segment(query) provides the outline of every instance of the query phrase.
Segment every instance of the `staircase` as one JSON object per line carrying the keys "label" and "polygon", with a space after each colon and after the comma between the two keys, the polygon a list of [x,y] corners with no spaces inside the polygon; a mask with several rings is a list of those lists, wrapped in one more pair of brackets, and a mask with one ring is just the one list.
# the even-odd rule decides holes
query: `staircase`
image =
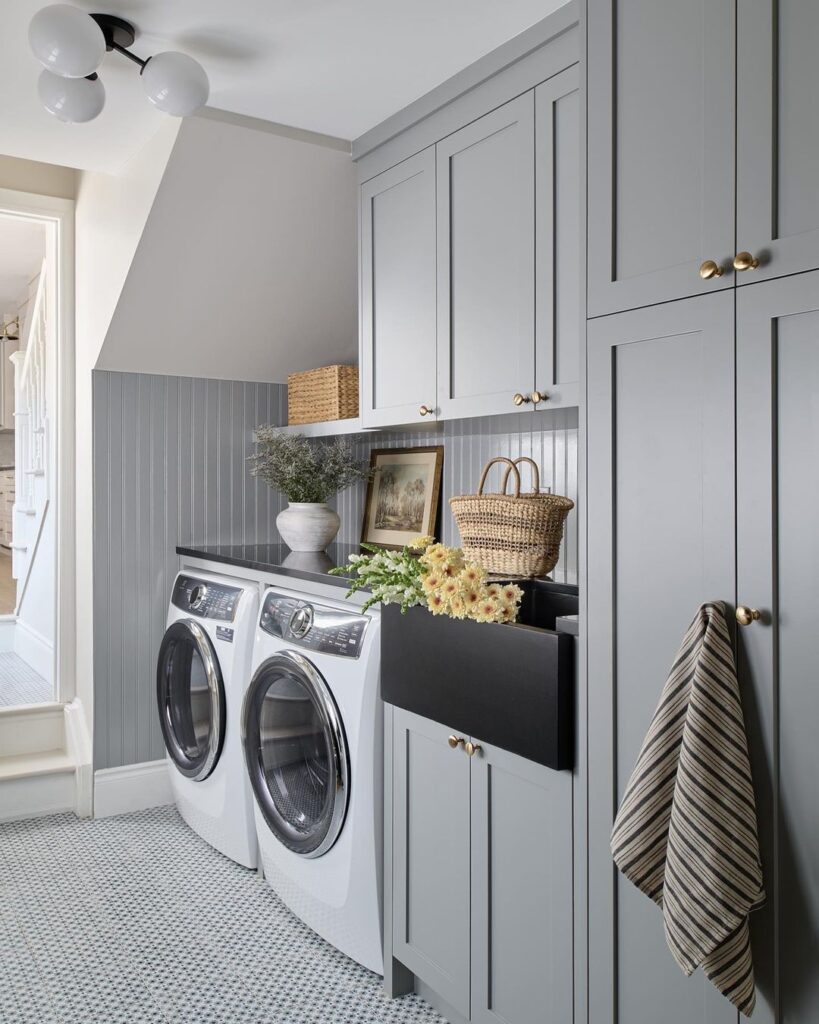
{"label": "staircase", "polygon": [[42,534],[50,493],[48,446],[47,329],[47,267],[44,260],[29,321],[29,328],[25,348],[9,356],[15,370],[15,500],[13,508],[12,574],[17,580],[17,608],[21,605]]}
{"label": "staircase", "polygon": [[80,816],[90,816],[90,750],[80,704],[76,701],[68,705],[53,704],[4,709],[0,714],[0,822],[71,811]]}

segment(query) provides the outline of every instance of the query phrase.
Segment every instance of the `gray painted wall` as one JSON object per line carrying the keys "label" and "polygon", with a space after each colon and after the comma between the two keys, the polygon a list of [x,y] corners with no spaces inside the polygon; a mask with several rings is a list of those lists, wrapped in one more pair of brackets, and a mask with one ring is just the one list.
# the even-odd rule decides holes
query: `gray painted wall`
{"label": "gray painted wall", "polygon": [[[276,384],[248,383],[96,370],[93,380],[94,506],[94,768],[98,769],[158,759],[164,751],[154,704],[154,666],[166,619],[168,597],[178,562],[177,543],[266,541],[277,539],[274,520],[281,506],[281,497],[249,476],[245,459],[253,450],[253,428],[262,423],[281,423],[286,417],[286,388]],[[447,499],[475,489],[484,462],[492,455],[530,455],[543,467],[542,485],[577,499],[577,413],[575,409],[447,422],[410,433],[376,433],[350,437],[363,459],[375,448],[444,444],[443,515],[437,532],[447,544],[460,542]],[[340,541],[359,541],[366,489],[362,485],[339,496],[336,503],[342,519]],[[577,581],[577,523],[575,510],[568,519],[560,562],[553,575],[558,581]]]}

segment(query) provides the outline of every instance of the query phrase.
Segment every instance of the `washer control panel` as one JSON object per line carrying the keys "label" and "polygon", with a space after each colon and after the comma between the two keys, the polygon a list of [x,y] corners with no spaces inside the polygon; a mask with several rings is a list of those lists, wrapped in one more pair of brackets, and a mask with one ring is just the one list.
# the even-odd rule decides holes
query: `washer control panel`
{"label": "washer control panel", "polygon": [[199,578],[181,575],[176,580],[171,602],[182,610],[196,617],[222,621],[233,621],[235,616],[242,590]]}
{"label": "washer control panel", "polygon": [[271,635],[312,651],[346,657],[359,658],[366,628],[369,619],[365,616],[354,614],[319,605],[274,592],[269,592],[265,599],[260,616],[260,627]]}

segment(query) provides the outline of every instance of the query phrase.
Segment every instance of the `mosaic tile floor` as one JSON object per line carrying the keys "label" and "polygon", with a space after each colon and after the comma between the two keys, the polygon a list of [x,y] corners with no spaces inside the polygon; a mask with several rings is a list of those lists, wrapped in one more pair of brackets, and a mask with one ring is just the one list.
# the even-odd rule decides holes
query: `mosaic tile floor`
{"label": "mosaic tile floor", "polygon": [[53,699],[52,686],[14,652],[1,652],[0,657],[0,707],[18,706],[45,702]]}
{"label": "mosaic tile floor", "polygon": [[14,1024],[442,1024],[442,1018],[415,995],[390,1002],[383,994],[380,979],[336,951],[294,917],[262,880],[218,854],[191,832],[171,807],[96,821],[80,821],[69,814],[0,825],[0,1023]]}

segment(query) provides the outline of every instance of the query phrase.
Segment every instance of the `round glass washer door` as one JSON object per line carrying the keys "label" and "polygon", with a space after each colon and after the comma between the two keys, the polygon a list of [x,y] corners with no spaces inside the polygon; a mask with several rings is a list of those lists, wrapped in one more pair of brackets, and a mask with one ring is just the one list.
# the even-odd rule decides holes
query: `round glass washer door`
{"label": "round glass washer door", "polygon": [[170,625],[163,638],[157,663],[157,698],[161,727],[166,748],[176,767],[183,775],[196,781],[202,781],[210,775],[218,760],[223,745],[226,721],[226,706],[224,686],[216,653],[206,631],[195,620],[181,620]]}
{"label": "round glass washer door", "polygon": [[243,709],[243,743],[246,763],[256,800],[271,831],[289,850],[306,857],[319,857],[331,848],[342,830],[349,800],[349,754],[340,714],[330,689],[314,665],[297,652],[284,652],[266,660],[258,669],[246,694]]}

